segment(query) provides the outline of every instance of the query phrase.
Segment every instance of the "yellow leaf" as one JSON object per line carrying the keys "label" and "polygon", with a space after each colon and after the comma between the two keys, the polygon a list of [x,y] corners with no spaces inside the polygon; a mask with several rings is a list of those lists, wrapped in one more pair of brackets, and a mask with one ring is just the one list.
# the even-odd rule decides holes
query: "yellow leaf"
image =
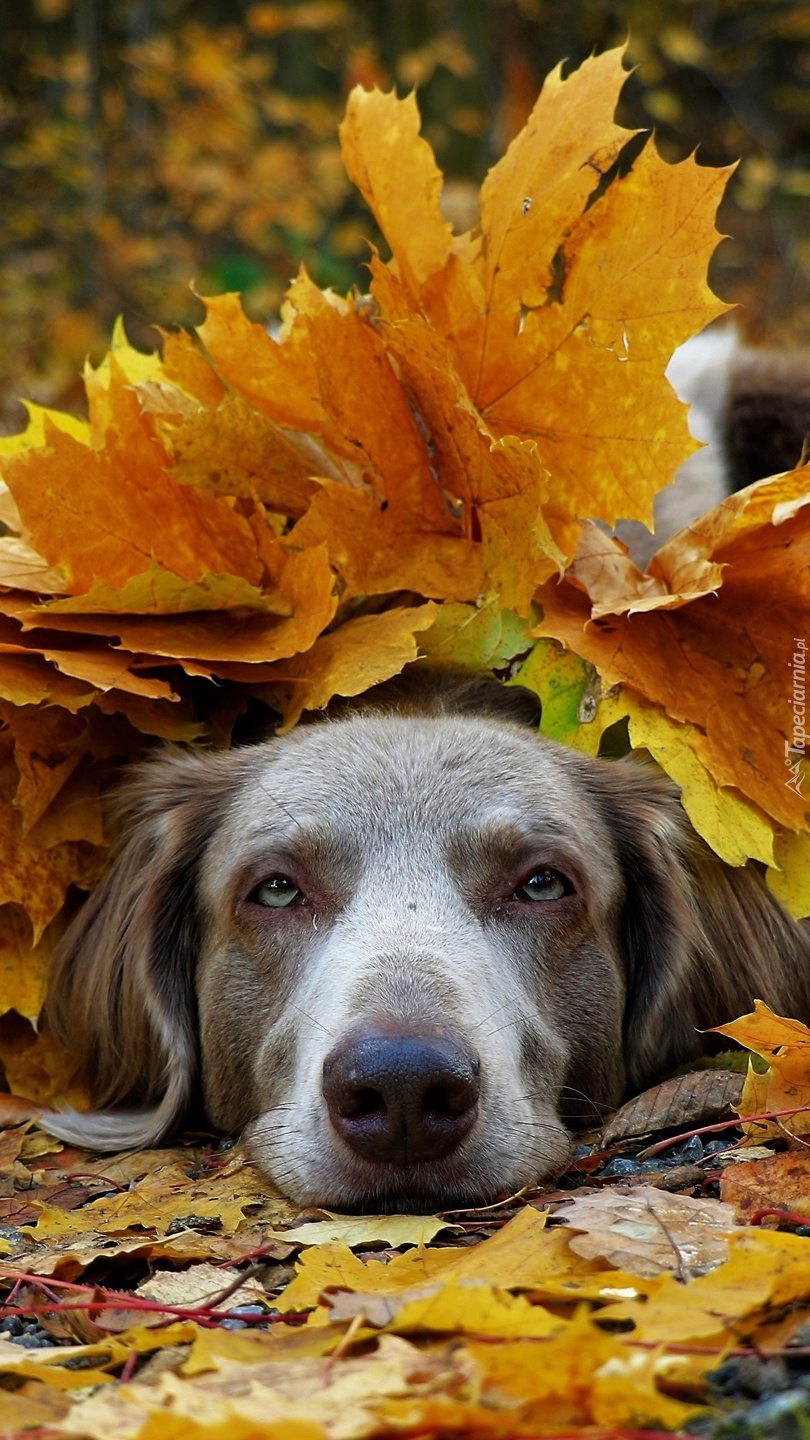
{"label": "yellow leaf", "polygon": [[629,721],[629,737],[633,749],[646,749],[679,787],[682,801],[695,829],[727,864],[738,866],[753,858],[771,866],[775,863],[773,827],[757,808],[732,789],[719,787],[700,756],[698,739],[693,728],[673,721],[663,710],[646,704],[626,688],[619,695],[602,701],[599,707],[598,722],[600,730],[626,716]]}
{"label": "yellow leaf", "polygon": [[334,695],[353,696],[399,673],[407,663],[417,658],[418,650],[417,634],[428,628],[436,617],[437,607],[432,602],[413,608],[397,608],[378,615],[370,615],[347,621],[341,627],[317,640],[305,655],[278,667],[277,677],[266,693],[284,716],[284,729],[290,728],[305,710],[323,708]]}
{"label": "yellow leaf", "polygon": [[778,1111],[805,1106],[805,1112],[781,1117],[779,1123],[757,1122],[746,1128],[748,1135],[759,1140],[788,1132],[800,1135],[810,1134],[810,1029],[799,1021],[778,1016],[762,1001],[756,999],[754,1011],[724,1026],[716,1027],[717,1033],[723,1034],[765,1059],[770,1067],[766,1076],[759,1075],[750,1064],[738,1110],[742,1116],[760,1114],[763,1110]]}
{"label": "yellow leaf", "polygon": [[267,1231],[268,1238],[309,1246],[341,1242],[352,1248],[381,1242],[393,1248],[427,1245],[439,1232],[461,1228],[438,1216],[385,1215],[379,1216],[341,1216],[329,1214],[327,1219],[308,1222],[285,1231]]}
{"label": "yellow leaf", "polygon": [[445,1272],[441,1283],[432,1294],[418,1298],[405,1298],[402,1303],[392,1302],[393,1315],[385,1329],[391,1333],[444,1332],[496,1337],[500,1339],[544,1338],[560,1333],[566,1323],[540,1306],[530,1304],[523,1296],[514,1296],[481,1282],[459,1283]]}
{"label": "yellow leaf", "polygon": [[664,1278],[656,1294],[639,1301],[619,1301],[604,1308],[600,1315],[607,1321],[634,1321],[634,1338],[650,1344],[702,1344],[723,1347],[733,1336],[746,1333],[747,1323],[767,1306],[776,1308],[806,1297],[810,1276],[810,1255],[802,1237],[763,1230],[729,1232],[729,1260],[709,1273],[690,1280],[686,1285],[674,1275]]}
{"label": "yellow leaf", "polygon": [[768,871],[767,878],[768,886],[777,898],[795,918],[800,919],[810,916],[810,834],[806,831],[797,835],[781,829],[776,832],[775,849],[775,868]]}
{"label": "yellow leaf", "polygon": [[100,578],[117,587],[147,569],[152,556],[173,573],[194,582],[207,572],[241,574],[253,584],[261,579],[261,569],[250,528],[225,499],[209,498],[171,478],[168,459],[144,424],[136,395],[116,376],[114,419],[104,450],[91,449],[45,419],[45,446],[39,450],[26,449],[4,463],[4,474],[37,551],[66,574],[72,593],[84,593]]}
{"label": "yellow leaf", "polygon": [[423,633],[420,644],[424,664],[436,665],[443,669],[482,674],[503,669],[527,648],[526,623],[510,611],[501,609],[494,595],[474,606],[448,602],[441,606],[431,627]]}

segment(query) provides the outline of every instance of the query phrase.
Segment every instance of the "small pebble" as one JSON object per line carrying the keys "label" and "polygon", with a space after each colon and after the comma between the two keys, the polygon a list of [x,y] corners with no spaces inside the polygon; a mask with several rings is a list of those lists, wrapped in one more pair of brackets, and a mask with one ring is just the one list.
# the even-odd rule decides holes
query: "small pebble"
{"label": "small pebble", "polygon": [[752,1440],[810,1440],[810,1400],[805,1390],[797,1388],[769,1397],[752,1407],[747,1416],[748,1430]]}
{"label": "small pebble", "polygon": [[642,1170],[639,1162],[632,1158],[616,1157],[607,1163],[601,1173],[605,1176],[629,1176],[638,1174]]}
{"label": "small pebble", "polygon": [[732,1142],[730,1138],[722,1139],[718,1137],[707,1142],[704,1147],[704,1151],[706,1155],[714,1154],[724,1150],[728,1149]]}
{"label": "small pebble", "polygon": [[695,1135],[682,1145],[674,1148],[671,1154],[679,1164],[695,1163],[704,1157],[704,1147],[700,1137]]}
{"label": "small pebble", "polygon": [[713,1386],[724,1395],[750,1397],[755,1399],[789,1389],[790,1381],[786,1365],[781,1359],[761,1360],[754,1356],[730,1359],[713,1371],[709,1378]]}
{"label": "small pebble", "polygon": [[221,1322],[219,1327],[230,1330],[243,1330],[248,1328],[248,1322],[244,1320],[227,1318]]}

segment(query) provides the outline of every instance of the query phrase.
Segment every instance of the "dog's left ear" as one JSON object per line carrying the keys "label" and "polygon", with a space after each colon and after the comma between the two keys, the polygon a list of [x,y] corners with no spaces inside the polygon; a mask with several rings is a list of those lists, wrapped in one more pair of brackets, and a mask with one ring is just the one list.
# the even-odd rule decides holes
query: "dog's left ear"
{"label": "dog's left ear", "polygon": [[757,997],[780,1013],[810,1022],[810,932],[789,916],[770,892],[757,866],[733,867],[722,862],[692,828],[679,801],[676,787],[651,766],[631,758],[617,762],[594,761],[583,768],[583,778],[592,798],[596,800],[613,835],[624,878],[624,894],[620,922],[620,940],[626,969],[625,1054],[629,1083],[638,1089],[704,1051],[701,1032],[751,1010]]}
{"label": "dog's left ear", "polygon": [[95,1111],[85,1114],[68,1111],[42,1116],[43,1125],[61,1138],[98,1149],[117,1149],[155,1144],[179,1122],[193,1097],[199,1076],[195,977],[201,937],[196,894],[200,860],[240,774],[234,755],[168,750],[136,767],[118,799],[123,838],[108,872],[75,917],[53,957],[44,1020],[57,1039],[75,1054],[89,1082]]}

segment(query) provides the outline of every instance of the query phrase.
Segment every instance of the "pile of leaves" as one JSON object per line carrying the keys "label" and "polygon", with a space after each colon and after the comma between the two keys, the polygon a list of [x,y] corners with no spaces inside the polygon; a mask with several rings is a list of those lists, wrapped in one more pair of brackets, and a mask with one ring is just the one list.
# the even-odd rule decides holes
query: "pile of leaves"
{"label": "pile of leaves", "polygon": [[[160,356],[138,353],[118,330],[107,360],[85,375],[89,421],[32,408],[27,431],[0,444],[4,536],[0,540],[0,1053],[10,1091],[36,1102],[64,1098],[74,1081],[71,1060],[36,1029],[50,953],[76,897],[100,874],[107,843],[103,799],[121,767],[156,739],[223,745],[262,706],[288,728],[304,713],[420,665],[514,677],[541,696],[544,732],[593,753],[610,740],[646,749],[679,784],[693,824],[729,863],[763,862],[774,889],[796,914],[808,914],[806,804],[793,745],[792,667],[810,620],[810,472],[802,468],[737,495],[667,545],[643,575],[603,522],[650,520],[653,498],[694,446],[664,370],[674,348],[724,309],[705,283],[724,171],[661,161],[651,140],[627,163],[628,133],[612,120],[625,72],[615,50],[548,79],[527,125],[484,182],[477,229],[454,236],[440,209],[441,178],[411,98],[354,90],[341,131],[344,161],[392,250],[371,258],[370,293],[341,298],[300,274],[288,292],[279,339],[247,319],[235,294],[211,299],[197,336],[166,334]],[[322,1218],[294,1279],[283,1268],[314,1232],[266,1229],[294,1217],[238,1159],[204,1149],[94,1162],[22,1126],[7,1136],[10,1316],[46,1316],[50,1336],[78,1343],[34,1358],[10,1343],[0,1346],[2,1369],[17,1382],[6,1425],[102,1436],[352,1437],[377,1433],[529,1435],[553,1427],[677,1426],[729,1344],[787,1347],[800,1333],[810,1271],[803,1237],[741,1232],[693,1263],[653,1195],[650,1225],[668,1238],[670,1261],[649,1271],[611,1249],[583,1252],[536,1209],[437,1220],[445,1242],[427,1251],[425,1228],[403,1232],[390,1217],[361,1229]],[[229,1289],[258,1258],[256,1312],[238,1321],[262,1333],[221,1331]],[[745,1114],[804,1109],[791,1068],[788,1106],[758,1092]],[[158,1269],[182,1282],[157,1293],[132,1281]],[[146,1353],[168,1357],[125,1387]],[[710,1222],[725,1233],[734,1218],[727,1209]],[[385,1249],[356,1259],[345,1244]],[[469,1250],[464,1227],[486,1243]]]}
{"label": "pile of leaves", "polygon": [[[795,1138],[781,1153],[760,1143],[783,1126],[786,1107],[805,1134],[810,1131],[809,1030],[759,1008],[725,1032],[775,1061],[750,1073],[738,1105],[754,1148],[740,1150],[727,1121],[707,1127],[714,1138],[704,1147],[697,1131],[674,1151],[672,1138],[646,1149],[649,1160],[616,1159],[616,1136],[676,1123],[680,1102],[661,1092],[616,1118],[596,1146],[584,1147],[555,1192],[511,1197],[477,1211],[354,1217],[315,1211],[297,1215],[291,1202],[272,1196],[239,1152],[200,1144],[100,1159],[63,1147],[26,1123],[7,1129],[2,1141],[3,1171],[14,1181],[1,1201],[0,1432],[47,1440],[65,1433],[91,1440],[363,1440],[367,1437],[589,1437],[593,1440],[653,1440],[681,1427],[716,1440],[805,1435],[810,1424],[810,1174],[807,1146]],[[752,1116],[752,1102],[772,1114]]]}

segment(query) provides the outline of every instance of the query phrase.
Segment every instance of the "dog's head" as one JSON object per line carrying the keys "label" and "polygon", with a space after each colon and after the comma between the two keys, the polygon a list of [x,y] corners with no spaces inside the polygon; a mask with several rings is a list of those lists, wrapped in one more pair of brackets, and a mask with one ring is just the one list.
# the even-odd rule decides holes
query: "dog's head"
{"label": "dog's head", "polygon": [[53,1028],[86,1059],[99,1107],[141,1104],[139,1112],[55,1118],[56,1133],[106,1149],[153,1142],[179,1122],[198,1091],[212,1122],[230,1132],[246,1127],[252,1156],[278,1187],[301,1201],[346,1209],[421,1208],[475,1202],[538,1179],[566,1162],[567,1122],[605,1113],[626,1091],[699,1050],[695,1024],[728,1019],[737,989],[724,972],[719,936],[756,925],[754,904],[695,841],[670,785],[638,765],[587,760],[506,719],[458,714],[421,716],[367,712],[297,730],[285,737],[225,754],[169,754],[145,766],[129,789],[132,825],[116,864],[81,912],[57,959],[48,1013]]}

